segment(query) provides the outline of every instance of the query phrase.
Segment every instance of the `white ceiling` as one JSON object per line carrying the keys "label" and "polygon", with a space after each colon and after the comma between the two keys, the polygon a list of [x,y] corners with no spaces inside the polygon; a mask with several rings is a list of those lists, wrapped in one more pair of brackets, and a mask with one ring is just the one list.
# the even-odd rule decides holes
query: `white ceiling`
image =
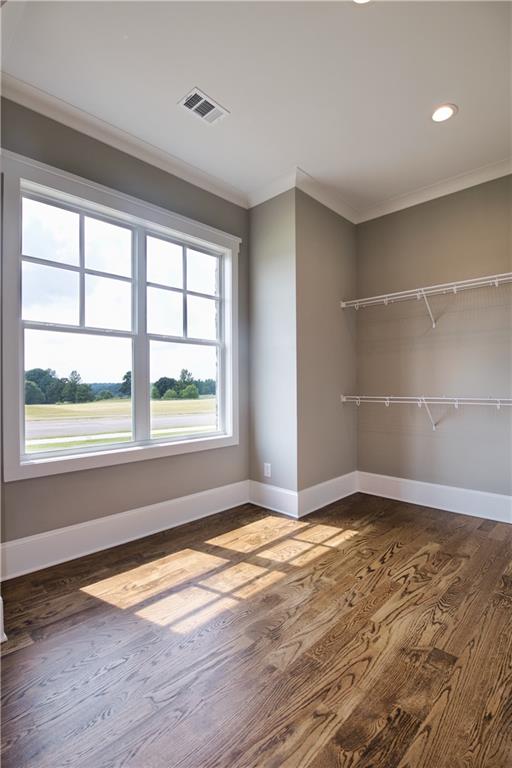
{"label": "white ceiling", "polygon": [[[2,9],[2,71],[52,96],[84,112],[84,126],[91,115],[158,149],[160,158],[170,155],[202,172],[206,187],[216,187],[233,199],[257,201],[275,189],[299,167],[323,189],[325,199],[338,201],[360,219],[392,198],[401,198],[438,183],[488,166],[483,175],[500,175],[491,169],[511,157],[511,2],[376,2],[363,6],[348,2],[253,2],[9,2]],[[195,85],[232,112],[226,119],[210,127],[176,104]],[[461,112],[448,123],[436,124],[430,119],[434,105],[447,101],[458,103]]]}

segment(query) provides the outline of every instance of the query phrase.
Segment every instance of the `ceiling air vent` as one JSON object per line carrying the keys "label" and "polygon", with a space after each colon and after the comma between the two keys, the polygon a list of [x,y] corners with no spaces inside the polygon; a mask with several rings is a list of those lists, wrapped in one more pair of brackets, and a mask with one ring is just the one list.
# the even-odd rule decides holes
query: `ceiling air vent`
{"label": "ceiling air vent", "polygon": [[211,124],[217,122],[230,113],[224,108],[198,89],[195,88],[183,98],[179,102],[183,107],[205,121]]}

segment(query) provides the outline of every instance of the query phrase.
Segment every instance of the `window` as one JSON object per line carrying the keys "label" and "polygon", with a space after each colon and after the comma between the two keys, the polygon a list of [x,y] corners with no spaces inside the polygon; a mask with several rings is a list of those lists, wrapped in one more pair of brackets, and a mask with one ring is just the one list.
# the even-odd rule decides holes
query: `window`
{"label": "window", "polygon": [[[7,153],[5,163],[4,227],[5,277],[4,391],[9,407],[5,409],[6,480],[230,445],[237,442],[236,381],[236,261],[238,239],[128,197]],[[20,287],[19,292],[7,290],[7,285]]]}

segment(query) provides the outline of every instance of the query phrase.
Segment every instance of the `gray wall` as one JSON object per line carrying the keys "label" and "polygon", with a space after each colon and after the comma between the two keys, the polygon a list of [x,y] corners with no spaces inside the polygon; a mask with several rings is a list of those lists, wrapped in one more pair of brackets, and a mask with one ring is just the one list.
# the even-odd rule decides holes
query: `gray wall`
{"label": "gray wall", "polygon": [[[251,479],[293,490],[301,490],[356,469],[356,412],[341,407],[340,393],[354,390],[356,373],[355,317],[342,313],[338,304],[342,295],[353,295],[356,287],[355,227],[351,223],[296,188],[251,209],[250,225],[251,431]],[[264,478],[263,462],[272,463],[272,478]]]}
{"label": "gray wall", "polygon": [[2,540],[9,540],[135,508],[248,478],[248,211],[104,144],[11,102],[2,99],[2,147],[84,177],[213,226],[242,238],[239,266],[240,370],[240,442],[238,446],[161,459],[9,483],[5,483],[2,523]]}
{"label": "gray wall", "polygon": [[341,407],[340,394],[353,392],[356,382],[356,318],[354,314],[341,311],[339,304],[341,297],[355,295],[356,279],[355,226],[298,189],[296,196],[297,313],[298,461],[298,487],[302,489],[355,470],[357,459],[356,414],[354,409]]}
{"label": "gray wall", "polygon": [[[250,314],[251,342],[251,384],[250,475],[252,479],[293,490],[297,489],[297,358],[295,220],[295,208],[296,190],[292,189],[251,209],[250,222]],[[264,478],[263,473],[263,462],[272,464],[272,478]]]}
{"label": "gray wall", "polygon": [[[295,189],[247,211],[141,161],[13,103],[2,100],[2,145],[6,148],[114,188],[240,236],[240,444],[236,447],[4,484],[2,538],[9,540],[250,478],[296,491],[355,469],[502,493],[511,493],[512,412],[478,408],[457,411],[438,408],[439,429],[433,434],[424,412],[414,407],[340,406],[339,394],[357,390],[360,394],[505,395],[512,391],[511,286],[440,297],[431,300],[439,325],[433,331],[423,305],[415,302],[351,312],[341,312],[338,300],[512,270],[512,177],[501,179],[356,226]],[[272,478],[263,478],[263,461],[272,463]],[[252,353],[249,379],[249,304]],[[251,429],[249,425],[249,380],[252,386]]]}
{"label": "gray wall", "polygon": [[[433,330],[423,302],[410,302],[384,307],[367,308],[358,312],[358,393],[386,395],[509,396],[512,390],[512,348],[511,343],[512,285],[431,298],[437,327]],[[358,297],[504,272],[512,270],[512,180],[509,176],[358,225],[357,229]],[[441,423],[434,433],[423,410],[413,406],[366,405],[359,409],[358,442],[358,466],[360,470],[499,493],[512,493],[512,410],[470,407],[458,410],[436,407],[433,414]]]}

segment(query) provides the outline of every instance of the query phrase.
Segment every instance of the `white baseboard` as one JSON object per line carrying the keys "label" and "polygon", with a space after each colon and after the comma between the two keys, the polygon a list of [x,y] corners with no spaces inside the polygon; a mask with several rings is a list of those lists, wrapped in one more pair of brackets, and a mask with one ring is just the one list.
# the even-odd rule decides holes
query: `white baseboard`
{"label": "white baseboard", "polygon": [[349,473],[309,487],[299,492],[298,509],[298,516],[301,517],[306,515],[329,504],[346,497],[358,491],[357,482],[358,484],[357,472],[354,471]]}
{"label": "white baseboard", "polygon": [[121,544],[250,502],[297,519],[358,491],[369,494],[502,522],[512,523],[512,496],[422,482],[358,471],[354,471],[298,492],[254,481],[243,481],[74,525],[6,542],[1,545],[1,579],[9,579]]}
{"label": "white baseboard", "polygon": [[294,518],[298,518],[299,505],[298,500],[298,492],[272,485],[249,480],[249,499],[251,503],[264,507],[264,508],[284,514]]}
{"label": "white baseboard", "polygon": [[255,481],[250,481],[249,496],[251,502],[271,510],[282,513],[297,519],[340,499],[357,492],[357,473],[354,471],[299,491],[295,491]]}
{"label": "white baseboard", "polygon": [[435,508],[501,522],[512,523],[512,496],[457,487],[411,480],[407,479],[358,471],[357,485],[360,492]]}
{"label": "white baseboard", "polygon": [[248,502],[249,498],[249,485],[248,480],[212,489],[93,520],[6,542],[1,545],[1,579],[12,578],[105,549],[217,513]]}
{"label": "white baseboard", "polygon": [[250,501],[255,504],[297,519],[301,516],[354,492],[354,473],[340,477],[298,492],[253,481],[243,481],[89,521],[6,542],[1,545],[1,578],[5,580],[96,552],[232,508]]}

